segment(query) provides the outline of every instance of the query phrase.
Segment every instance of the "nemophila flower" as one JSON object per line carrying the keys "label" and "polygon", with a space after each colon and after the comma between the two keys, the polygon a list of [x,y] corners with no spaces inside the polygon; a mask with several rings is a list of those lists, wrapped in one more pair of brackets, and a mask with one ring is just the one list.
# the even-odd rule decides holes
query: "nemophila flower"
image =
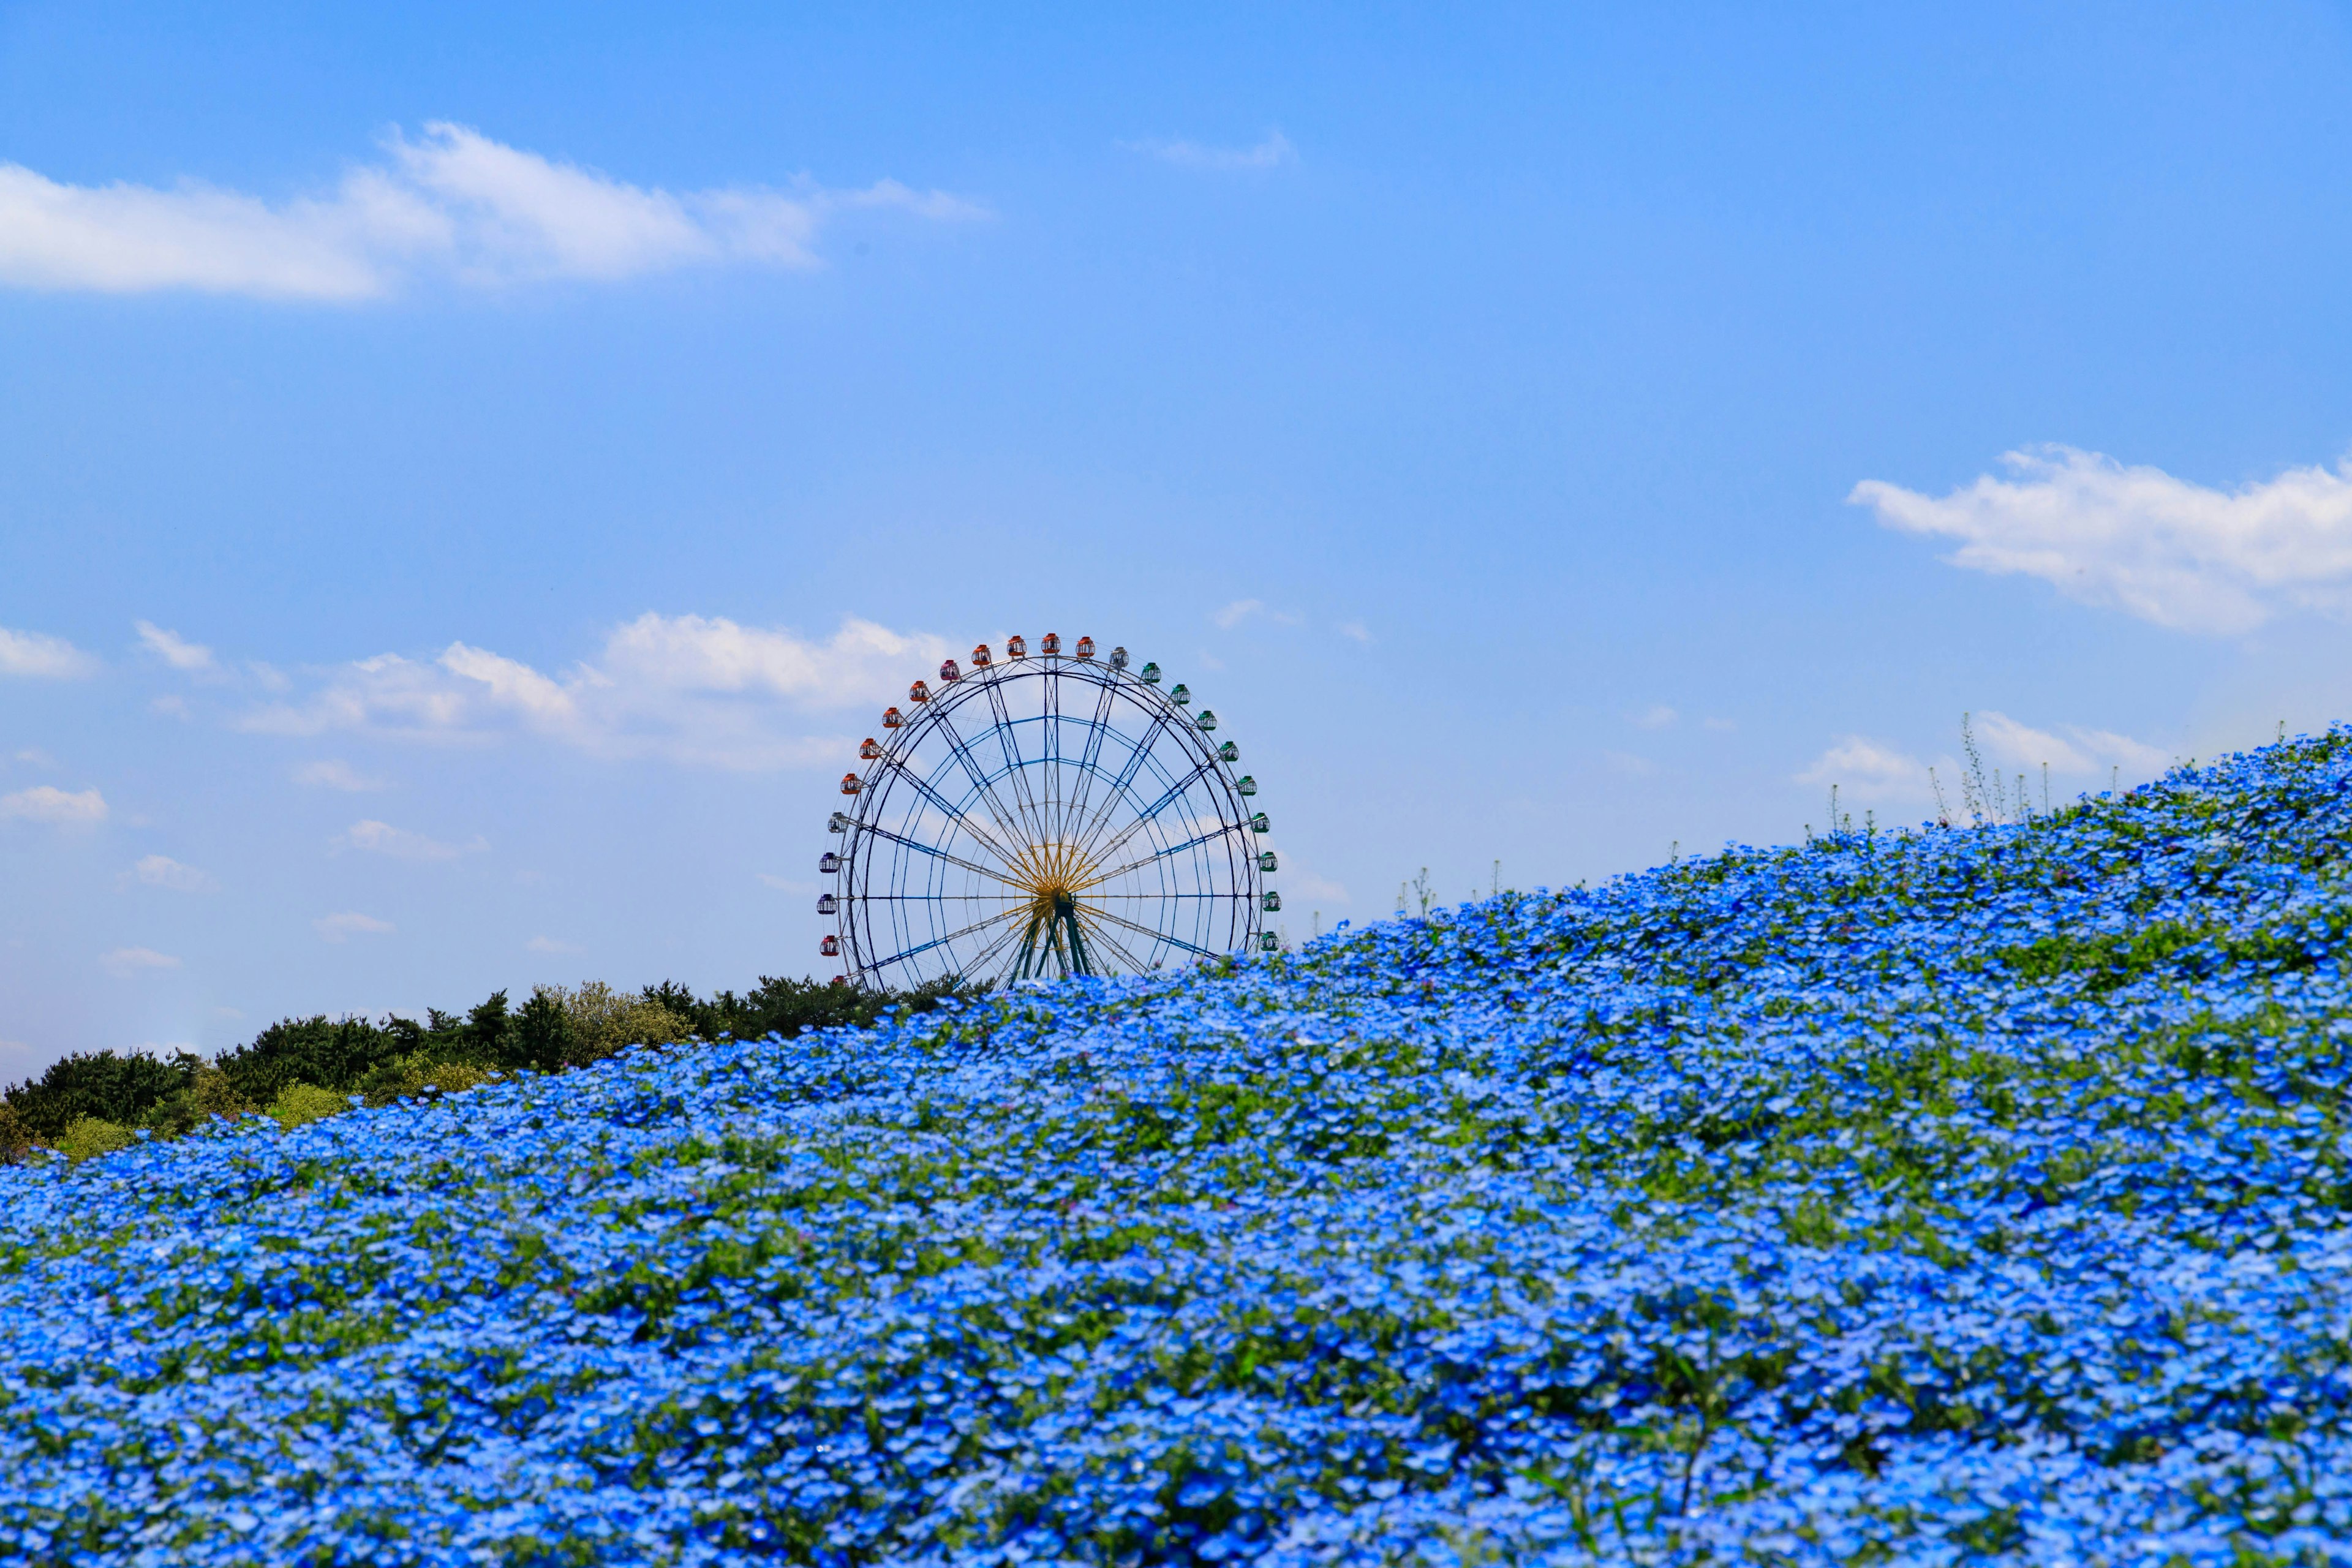
{"label": "nemophila flower", "polygon": [[961,1000],[890,1028],[642,1052],[582,1070],[276,1130],[242,1125],[87,1161],[0,1171],[8,1245],[0,1271],[0,1550],[87,1562],[1349,1562],[2335,1561],[2352,1556],[2352,1253],[2345,847],[2352,834],[2352,733],[2252,752],[2021,826],[1833,837],[1336,934],[1297,955]]}

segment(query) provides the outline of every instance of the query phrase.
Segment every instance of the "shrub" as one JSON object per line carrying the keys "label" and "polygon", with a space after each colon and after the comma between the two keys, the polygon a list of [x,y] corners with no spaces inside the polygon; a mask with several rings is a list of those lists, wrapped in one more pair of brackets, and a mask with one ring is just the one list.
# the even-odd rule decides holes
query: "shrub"
{"label": "shrub", "polygon": [[77,1162],[123,1148],[135,1141],[135,1133],[129,1128],[97,1117],[82,1116],[75,1119],[57,1138],[57,1147],[69,1159]]}
{"label": "shrub", "polygon": [[208,1065],[197,1068],[189,1089],[197,1110],[203,1117],[230,1118],[256,1113],[257,1108],[236,1089],[225,1072],[215,1066]]}
{"label": "shrub", "polygon": [[346,1095],[305,1083],[292,1083],[283,1088],[270,1103],[268,1112],[285,1131],[352,1109]]}
{"label": "shrub", "polygon": [[603,1059],[634,1045],[675,1043],[688,1037],[690,1022],[650,996],[617,992],[604,983],[591,981],[572,990],[558,986],[540,986],[533,999],[546,997],[561,1007],[570,1033],[567,1060],[579,1066]]}
{"label": "shrub", "polygon": [[0,1163],[21,1163],[27,1158],[33,1146],[32,1135],[25,1126],[12,1105],[0,1100]]}
{"label": "shrub", "polygon": [[217,1063],[234,1094],[256,1105],[268,1105],[292,1083],[346,1089],[374,1068],[404,1053],[404,1042],[394,1032],[352,1016],[333,1021],[322,1015],[302,1019],[285,1019],[270,1026],[247,1045],[220,1057]]}
{"label": "shrub", "polygon": [[55,1142],[74,1121],[87,1117],[123,1125],[138,1124],[157,1103],[188,1087],[202,1060],[184,1051],[167,1060],[142,1052],[100,1051],[66,1057],[49,1067],[41,1078],[6,1089],[5,1099],[24,1129],[33,1136]]}
{"label": "shrub", "polygon": [[460,1062],[438,1061],[422,1056],[402,1059],[379,1068],[357,1086],[369,1107],[382,1107],[404,1099],[425,1099],[463,1092],[485,1083],[500,1081],[506,1075],[499,1070]]}

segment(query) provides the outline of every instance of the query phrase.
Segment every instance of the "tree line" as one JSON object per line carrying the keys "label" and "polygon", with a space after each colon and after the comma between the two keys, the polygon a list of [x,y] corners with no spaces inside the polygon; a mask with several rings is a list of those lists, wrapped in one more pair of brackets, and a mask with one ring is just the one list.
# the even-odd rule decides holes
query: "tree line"
{"label": "tree line", "polygon": [[157,1137],[179,1137],[215,1118],[268,1112],[288,1124],[346,1108],[352,1094],[378,1106],[405,1097],[452,1092],[502,1077],[582,1068],[635,1045],[782,1037],[832,1025],[869,1026],[894,1010],[924,1011],[953,989],[944,984],[905,993],[877,993],[814,981],[765,977],[745,994],[724,989],[707,998],[673,981],[626,993],[594,982],[574,988],[541,985],[518,1007],[503,989],[461,1015],[429,1009],[422,1021],[403,1015],[283,1017],[247,1043],[210,1059],[184,1050],[168,1056],[105,1050],[67,1056],[36,1079],[7,1088],[0,1103],[0,1159],[20,1159],[36,1144],[87,1154],[128,1143],[142,1131]]}

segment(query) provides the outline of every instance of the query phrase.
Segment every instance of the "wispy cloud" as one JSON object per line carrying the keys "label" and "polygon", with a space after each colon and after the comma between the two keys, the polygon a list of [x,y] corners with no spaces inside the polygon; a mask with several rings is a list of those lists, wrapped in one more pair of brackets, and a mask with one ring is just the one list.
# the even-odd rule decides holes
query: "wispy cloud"
{"label": "wispy cloud", "polygon": [[400,829],[379,820],[365,819],[356,823],[332,842],[337,848],[350,848],[402,859],[439,861],[457,858],[463,854],[486,850],[488,844],[478,837],[465,846],[450,845],[419,833]]}
{"label": "wispy cloud", "polygon": [[1632,718],[1630,721],[1637,727],[1651,730],[1661,730],[1672,727],[1679,718],[1678,710],[1669,706],[1660,704],[1654,705]]}
{"label": "wispy cloud", "polygon": [[1835,784],[1843,795],[1862,805],[1893,802],[1916,804],[1931,797],[1930,764],[1894,745],[1858,735],[1847,735],[1832,745],[1803,772],[1796,775],[1796,782],[1825,788]]}
{"label": "wispy cloud", "polygon": [[2057,775],[2089,775],[2118,768],[2140,779],[2161,772],[2168,763],[2168,754],[2159,748],[2116,732],[2070,725],[2062,727],[2065,734],[2032,728],[1999,711],[1988,710],[1974,714],[1971,724],[1994,763],[2016,769],[2037,769],[2045,763]]}
{"label": "wispy cloud", "polygon": [[178,957],[163,953],[149,948],[133,946],[115,949],[102,956],[101,963],[115,974],[125,977],[141,973],[181,967],[181,961]]}
{"label": "wispy cloud", "polygon": [[1180,167],[1218,170],[1265,170],[1297,161],[1297,150],[1277,128],[1254,146],[1240,148],[1216,146],[1182,139],[1142,139],[1120,142],[1127,151],[1140,153]]}
{"label": "wispy cloud", "polygon": [[340,912],[322,917],[312,922],[321,938],[329,942],[341,943],[354,935],[386,934],[395,931],[394,924],[358,912]]}
{"label": "wispy cloud", "polygon": [[337,759],[325,759],[302,764],[293,772],[293,782],[306,786],[327,788],[351,793],[361,793],[389,788],[386,781],[360,773],[346,762]]}
{"label": "wispy cloud", "polygon": [[608,757],[654,756],[690,764],[753,770],[793,766],[836,756],[840,740],[799,734],[798,718],[902,700],[907,682],[957,650],[938,636],[899,633],[869,622],[848,619],[830,639],[818,641],[785,629],[746,626],[724,618],[647,614],[611,633],[597,661],[551,675],[520,661],[460,641],[427,663],[388,653],[330,670],[310,696],[249,711],[239,725],[255,731],[298,734],[346,731],[411,740],[483,742],[520,731]]}
{"label": "wispy cloud", "polygon": [[188,641],[173,632],[142,620],[134,623],[141,643],[175,669],[191,673],[209,671],[215,668],[214,655],[209,647]]}
{"label": "wispy cloud", "polygon": [[805,268],[816,264],[813,243],[825,221],[845,209],[895,209],[936,221],[980,216],[982,208],[941,192],[918,192],[889,179],[857,190],[832,190],[802,181],[788,191],[744,185],[680,193],[629,184],[591,169],[500,143],[460,124],[432,121],[415,141],[396,130],[384,140],[384,162],[352,169],[332,192],[277,203],[191,180],[167,190],[121,183],[97,187],[59,184],[20,165],[0,163],[0,285],[125,293],[172,288],[269,298],[344,301],[385,296],[416,277],[438,276],[481,287],[561,278],[611,281],[688,266],[733,264]]}
{"label": "wispy cloud", "polygon": [[212,878],[203,871],[160,854],[152,854],[140,859],[126,875],[142,884],[173,890],[192,892],[208,890],[215,885]]}
{"label": "wispy cloud", "polygon": [[110,808],[97,789],[70,793],[51,785],[39,785],[0,796],[0,818],[14,818],[65,826],[89,826],[106,820]]}
{"label": "wispy cloud", "polygon": [[535,935],[525,942],[526,950],[535,953],[551,955],[574,953],[582,951],[577,945],[543,935]]}
{"label": "wispy cloud", "polygon": [[[2114,731],[2064,724],[2056,730],[2036,729],[1993,710],[1975,712],[1971,723],[1984,756],[1997,773],[2004,769],[2029,773],[2029,786],[2042,764],[2072,786],[2117,770],[2136,781],[2161,773],[2169,759],[2159,748]],[[1930,765],[1939,773],[1949,806],[1960,805],[1962,763],[1947,755],[1926,761],[1893,744],[1855,734],[1839,739],[1794,780],[1822,788],[1834,784],[1856,804],[1898,803],[1923,804],[1933,798]]]}
{"label": "wispy cloud", "polygon": [[1262,601],[1255,599],[1244,599],[1232,602],[1214,613],[1212,618],[1220,628],[1230,629],[1253,614],[1263,612],[1265,607]]}
{"label": "wispy cloud", "polygon": [[1349,621],[1338,624],[1335,628],[1339,634],[1362,644],[1369,645],[1374,640],[1372,635],[1362,622]]}
{"label": "wispy cloud", "polygon": [[2271,479],[2225,490],[2186,482],[2152,467],[2126,467],[2103,455],[2053,445],[2004,455],[2012,479],[1986,475],[1940,499],[1874,479],[1856,485],[1849,500],[1872,508],[1885,527],[1960,541],[1949,562],[1972,570],[2040,577],[2079,602],[2116,607],[2168,628],[2224,634],[2249,632],[2282,611],[2298,608],[2352,609],[2352,464],[2290,469]]}
{"label": "wispy cloud", "polygon": [[0,675],[36,679],[71,679],[89,675],[99,668],[98,661],[64,639],[42,633],[17,631],[0,626]]}

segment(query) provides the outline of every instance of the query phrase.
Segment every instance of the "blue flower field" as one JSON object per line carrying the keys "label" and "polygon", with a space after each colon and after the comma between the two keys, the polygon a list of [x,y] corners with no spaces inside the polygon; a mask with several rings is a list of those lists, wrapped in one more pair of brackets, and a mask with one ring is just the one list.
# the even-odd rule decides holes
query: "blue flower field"
{"label": "blue flower field", "polygon": [[2340,728],[2013,826],[1837,837],[1685,862],[1591,889],[1507,896],[1213,971],[1013,990],[866,1031],[635,1052],[587,1069],[334,1117],[285,1132],[257,1118],[91,1160],[0,1169],[0,1553],[57,1563],[2352,1563],[2352,1130],[2347,1130],[2352,731]]}

